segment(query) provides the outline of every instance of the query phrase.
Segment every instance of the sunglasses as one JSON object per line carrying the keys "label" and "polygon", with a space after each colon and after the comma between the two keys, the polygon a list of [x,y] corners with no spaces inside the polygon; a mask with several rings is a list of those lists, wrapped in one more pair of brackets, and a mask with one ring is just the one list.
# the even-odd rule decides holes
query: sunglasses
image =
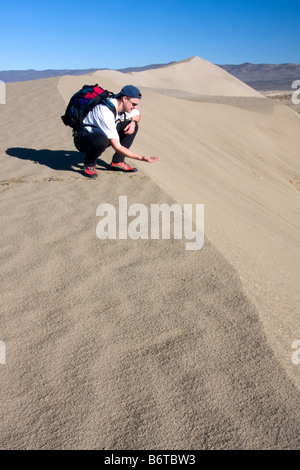
{"label": "sunglasses", "polygon": [[139,103],[136,103],[132,102],[128,97],[127,99],[132,105],[133,106],[135,107],[138,106]]}

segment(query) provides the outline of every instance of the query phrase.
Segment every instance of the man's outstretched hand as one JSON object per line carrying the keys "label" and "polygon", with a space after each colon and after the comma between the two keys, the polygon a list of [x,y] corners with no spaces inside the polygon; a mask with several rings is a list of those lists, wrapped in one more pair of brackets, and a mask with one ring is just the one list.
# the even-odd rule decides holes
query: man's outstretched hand
{"label": "man's outstretched hand", "polygon": [[159,158],[161,157],[148,157],[144,156],[142,157],[143,161],[145,161],[149,163],[155,162],[161,159]]}

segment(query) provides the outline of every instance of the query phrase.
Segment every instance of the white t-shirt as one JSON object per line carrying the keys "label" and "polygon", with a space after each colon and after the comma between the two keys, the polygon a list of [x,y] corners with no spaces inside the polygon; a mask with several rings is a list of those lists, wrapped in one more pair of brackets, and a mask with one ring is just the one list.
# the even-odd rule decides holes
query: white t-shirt
{"label": "white t-shirt", "polygon": [[[130,113],[126,113],[124,118],[124,113],[120,114],[117,113],[115,117],[113,112],[104,104],[99,104],[91,111],[87,115],[82,124],[91,124],[97,127],[85,127],[90,132],[97,132],[105,134],[109,140],[114,139],[119,140],[119,136],[117,131],[116,126],[119,121],[130,119],[134,116],[140,115],[139,110],[135,109]],[[117,98],[110,98],[110,102],[114,105],[117,111]]]}

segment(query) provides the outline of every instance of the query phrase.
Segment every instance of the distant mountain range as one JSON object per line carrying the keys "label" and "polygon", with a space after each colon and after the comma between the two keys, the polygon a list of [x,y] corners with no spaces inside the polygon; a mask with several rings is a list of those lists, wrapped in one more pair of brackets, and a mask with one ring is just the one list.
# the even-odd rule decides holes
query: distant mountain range
{"label": "distant mountain range", "polygon": [[220,67],[258,91],[278,90],[289,90],[294,80],[300,80],[300,64],[285,63],[281,64],[259,64],[245,63],[240,65],[220,65]]}
{"label": "distant mountain range", "polygon": [[[107,68],[92,68],[88,69],[50,69],[39,71],[33,69],[25,70],[18,70],[0,71],[0,79],[7,83],[12,82],[26,81],[38,79],[42,79],[66,75],[71,75],[76,76],[95,72],[99,70],[107,70]],[[115,69],[120,72],[127,73],[137,71],[141,71],[153,69],[163,67],[171,64],[175,62],[171,62],[166,64],[154,64],[146,66],[140,67],[132,67],[121,69]]]}
{"label": "distant mountain range", "polygon": [[[217,65],[258,91],[279,90],[289,90],[294,80],[300,80],[300,64],[285,63],[283,64],[259,64],[246,63],[238,65]],[[59,70],[51,69],[39,71],[31,69],[29,70],[20,70],[0,71],[0,79],[6,83],[48,78],[65,75],[79,75],[86,74],[105,69],[93,68],[88,69],[65,69]],[[154,64],[142,67],[132,67],[121,69],[116,70],[123,73],[136,72],[158,68],[173,64],[176,62],[172,62],[165,64]]]}

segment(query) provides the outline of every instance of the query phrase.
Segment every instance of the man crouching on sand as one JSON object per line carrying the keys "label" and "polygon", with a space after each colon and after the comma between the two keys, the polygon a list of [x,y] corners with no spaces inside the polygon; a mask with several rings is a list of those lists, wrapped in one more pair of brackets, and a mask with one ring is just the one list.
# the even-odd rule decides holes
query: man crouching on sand
{"label": "man crouching on sand", "polygon": [[83,130],[74,134],[74,142],[75,146],[80,152],[85,153],[84,166],[84,171],[85,175],[91,178],[97,178],[96,163],[97,158],[111,145],[115,150],[110,167],[111,170],[127,172],[134,172],[138,169],[129,166],[124,161],[126,157],[151,163],[159,160],[159,157],[151,157],[141,156],[133,152],[129,149],[138,131],[138,123],[140,119],[140,112],[136,109],[142,96],[140,90],[131,84],[123,87],[119,93],[110,99],[111,103],[116,107],[116,117],[105,104],[99,104],[89,112],[83,122],[85,126]]}

